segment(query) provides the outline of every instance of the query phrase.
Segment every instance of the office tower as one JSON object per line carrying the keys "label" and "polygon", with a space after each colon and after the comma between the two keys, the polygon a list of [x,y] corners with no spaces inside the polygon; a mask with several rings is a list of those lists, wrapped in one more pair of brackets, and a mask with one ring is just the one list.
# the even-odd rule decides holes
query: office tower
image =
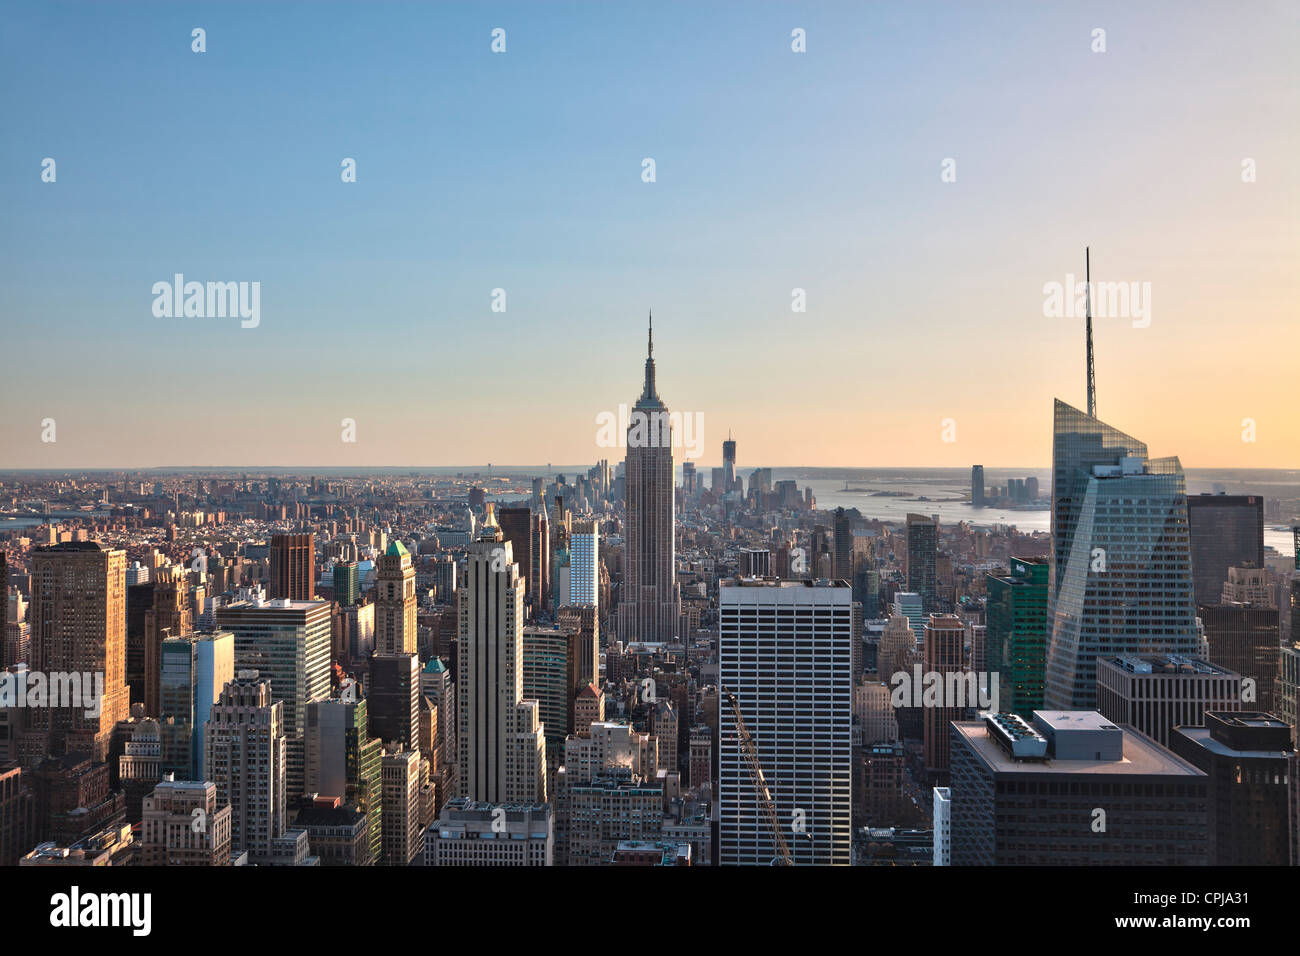
{"label": "office tower", "polygon": [[770,550],[762,549],[741,548],[739,552],[739,572],[742,577],[766,577],[772,575]]}
{"label": "office tower", "polygon": [[1230,604],[1200,605],[1197,610],[1209,647],[1208,660],[1240,675],[1242,679],[1242,701],[1246,709],[1272,713],[1275,680],[1279,670],[1279,611],[1275,608],[1235,602]]}
{"label": "office tower", "polygon": [[193,620],[188,587],[187,574],[182,568],[161,568],[156,576],[152,607],[145,613],[145,667],[144,674],[145,686],[144,701],[146,714],[153,717],[161,716],[160,680],[161,676],[161,645],[166,638],[188,636],[193,630]]}
{"label": "office tower", "polygon": [[310,533],[279,533],[272,535],[270,546],[270,576],[269,597],[273,599],[286,599],[294,601],[308,602],[313,600],[315,587],[314,535]]}
{"label": "office tower", "polygon": [[405,749],[399,743],[395,749],[386,749],[382,756],[382,847],[381,864],[388,866],[408,866],[422,848],[420,818],[421,793],[420,780],[420,756],[418,752]]}
{"label": "office tower", "polygon": [[284,835],[287,821],[287,743],[284,724],[285,703],[273,699],[271,684],[254,671],[243,670],[226,683],[204,726],[203,779],[216,785],[218,804],[230,807],[231,844],[234,855],[247,852],[252,863],[266,863],[272,856],[275,842]]}
{"label": "office tower", "polygon": [[923,515],[908,513],[906,520],[907,550],[907,582],[909,591],[920,595],[924,612],[928,614],[935,610],[936,591],[936,571],[938,528],[934,519]]}
{"label": "office tower", "polygon": [[126,679],[130,689],[130,704],[143,703],[145,698],[145,672],[146,616],[153,606],[153,597],[157,582],[153,580],[126,587]]}
{"label": "office tower", "polygon": [[306,831],[311,852],[320,862],[320,866],[370,866],[375,864],[367,815],[356,806],[344,803],[340,797],[316,799],[299,810],[294,822],[294,828]]}
{"label": "office tower", "polygon": [[445,804],[437,822],[425,832],[424,866],[553,866],[553,825],[551,807],[546,804],[525,804],[501,805],[456,798]]}
{"label": "office tower", "polygon": [[688,498],[693,497],[697,489],[698,476],[695,463],[690,461],[684,461],[682,465],[682,487]]}
{"label": "office tower", "polygon": [[16,866],[19,860],[37,841],[35,796],[24,779],[21,767],[14,763],[0,764],[0,867]]}
{"label": "office tower", "polygon": [[1171,751],[1208,774],[1210,791],[1209,865],[1220,866],[1289,865],[1294,825],[1291,812],[1291,788],[1295,786],[1296,758],[1288,725],[1271,714],[1256,712],[1209,712],[1205,714],[1205,727],[1178,727],[1171,732]]}
{"label": "office tower", "polygon": [[1219,602],[1229,568],[1238,567],[1264,568],[1264,526],[1263,497],[1250,495],[1203,494],[1187,496],[1188,520],[1195,599],[1197,604],[1214,604]]}
{"label": "office tower", "polygon": [[1130,725],[1166,747],[1170,747],[1171,731],[1176,727],[1204,727],[1206,711],[1237,711],[1242,709],[1241,676],[1227,669],[1201,659],[1159,655],[1138,657],[1098,658],[1098,711],[1111,722]]}
{"label": "office tower", "polygon": [[430,763],[436,768],[434,778],[436,800],[435,813],[457,790],[457,773],[459,750],[456,738],[458,723],[456,716],[456,692],[447,667],[437,657],[429,659],[421,675],[421,694],[437,712],[437,728],[434,744],[437,760]]}
{"label": "office tower", "polygon": [[215,703],[228,682],[234,679],[234,636],[229,631],[169,638],[161,644],[160,712],[163,743],[162,771],[174,773],[177,779],[210,779],[202,775],[204,726]]}
{"label": "office tower", "polygon": [[122,753],[117,757],[118,784],[126,798],[127,819],[138,822],[142,817],[143,799],[164,779],[162,726],[158,720],[151,718],[133,719],[119,726]]}
{"label": "office tower", "polygon": [[63,756],[42,760],[32,771],[31,787],[36,796],[37,830],[47,840],[71,844],[106,828],[126,825],[126,806],[123,794],[110,788],[110,764],[94,761],[84,753],[70,753]]}
{"label": "office tower", "polygon": [[375,648],[375,617],[376,605],[372,603],[360,603],[340,608],[339,623],[343,656],[353,662],[365,661],[373,655]]}
{"label": "office tower", "polygon": [[511,544],[513,557],[519,566],[520,577],[525,581],[526,599],[534,594],[532,572],[533,542],[533,510],[529,507],[504,507],[497,510],[498,521],[503,535],[503,540]]}
{"label": "office tower", "polygon": [[593,681],[593,668],[598,667],[595,645],[581,640],[581,631],[574,626],[556,625],[531,625],[523,629],[522,644],[523,677],[522,686],[522,699],[537,701],[539,714],[545,733],[548,777],[558,766],[562,757],[565,738],[574,731],[574,702],[581,689]]}
{"label": "office tower", "polygon": [[834,550],[832,577],[852,583],[853,578],[853,539],[850,518],[842,507],[838,507],[835,512],[834,523]]}
{"label": "office tower", "polygon": [[146,866],[229,866],[231,861],[231,808],[219,804],[216,784],[209,782],[163,780],[144,801],[140,863]]}
{"label": "office tower", "polygon": [[951,789],[946,787],[934,787],[933,792],[933,866],[951,866]]}
{"label": "office tower", "polygon": [[728,438],[723,443],[723,489],[728,492],[734,489],[736,485],[736,442],[732,438],[729,430]]}
{"label": "office tower", "polygon": [[923,705],[924,757],[926,772],[931,778],[942,780],[947,774],[949,766],[950,722],[964,719],[968,710],[978,699],[972,700],[977,688],[974,682],[950,679],[950,675],[971,676],[965,669],[964,643],[966,634],[964,621],[953,615],[931,614],[926,626],[926,638],[924,642],[924,673],[940,675],[934,703],[925,698],[917,700],[923,690],[912,683],[913,706]]}
{"label": "office tower", "polygon": [[419,746],[421,670],[418,655],[411,653],[398,654],[377,654],[371,659],[369,679],[366,695],[369,730],[369,735],[387,744],[397,743],[409,750],[418,750]]}
{"label": "office tower", "polygon": [[679,768],[678,759],[679,721],[678,714],[671,701],[663,696],[650,702],[647,718],[647,729],[657,740],[659,767],[669,773],[677,773]]}
{"label": "office tower", "polygon": [[599,550],[600,520],[574,522],[569,544],[570,584],[564,604],[574,606],[586,606],[597,607],[599,603]]}
{"label": "office tower", "polygon": [[906,617],[896,614],[890,617],[883,630],[878,651],[878,674],[886,683],[890,682],[895,674],[910,672],[910,659],[917,647],[915,633]]}
{"label": "office tower", "polygon": [[31,670],[49,675],[58,673],[91,674],[94,686],[103,674],[102,694],[95,709],[93,699],[98,688],[81,687],[81,698],[69,706],[34,708],[27,713],[32,746],[54,755],[88,753],[97,761],[106,760],[113,728],[129,714],[129,691],[125,683],[125,551],[105,549],[95,542],[69,542],[36,548],[32,555],[30,620],[32,635]]}
{"label": "office tower", "polygon": [[304,793],[304,738],[307,706],[310,702],[326,699],[330,692],[331,602],[278,599],[267,602],[255,593],[252,599],[235,602],[217,609],[217,627],[235,634],[235,669],[257,671],[262,679],[270,682],[273,699],[284,701],[284,724],[287,741],[287,787],[292,800]]}
{"label": "office tower", "polygon": [[357,561],[339,561],[334,565],[333,574],[334,600],[342,607],[347,607],[356,604],[360,596],[359,573]]}
{"label": "office tower", "polygon": [[627,437],[626,476],[625,490],[627,518],[623,584],[618,607],[617,637],[625,641],[672,642],[677,636],[681,611],[679,591],[675,575],[675,508],[672,428],[667,408],[656,392],[651,329],[643,392],[634,407]]}
{"label": "office tower", "polygon": [[1048,614],[1052,629],[1048,647],[1045,703],[1050,707],[1089,709],[1096,705],[1096,657],[1162,653],[1197,656],[1200,642],[1195,619],[1184,476],[1177,458],[1148,459],[1145,445],[1057,399],[1053,447],[1053,564],[1050,576]]}
{"label": "office tower", "polygon": [[713,467],[710,471],[710,490],[719,500],[726,492],[725,469],[722,467]]}
{"label": "office tower", "polygon": [[27,606],[23,599],[22,593],[15,588],[8,596],[7,618],[2,619],[5,628],[1,642],[5,646],[0,649],[0,661],[7,661],[9,664],[0,664],[0,668],[27,662],[30,658],[30,626],[26,618]]}
{"label": "office tower", "polygon": [[382,775],[383,746],[381,741],[368,735],[367,700],[332,699],[311,702],[306,708],[306,793],[325,798],[338,798],[342,804],[354,806],[367,817],[370,860],[377,862],[382,859],[383,820]]}
{"label": "office tower", "polygon": [[1118,727],[1093,711],[1039,711],[1031,724],[1016,715],[1000,714],[953,724],[951,766],[951,865],[956,866],[1021,865],[1082,866],[1194,866],[1208,863],[1209,781],[1204,773],[1139,733]]}
{"label": "office tower", "polygon": [[552,592],[548,606],[553,610],[563,605],[571,590],[571,565],[567,542],[562,536],[555,546],[551,559]]}
{"label": "office tower", "polygon": [[[854,715],[857,721],[861,745],[865,746],[878,743],[895,741],[899,739],[899,729],[891,699],[891,687],[888,682],[864,680],[856,685],[854,691]],[[905,633],[910,636],[910,628]]]}
{"label": "office tower", "polygon": [[564,767],[571,780],[588,780],[607,770],[619,767],[629,767],[637,776],[647,779],[655,779],[659,765],[657,740],[650,734],[637,731],[628,724],[612,721],[601,721],[590,724],[588,737],[571,736],[565,742]]}
{"label": "office tower", "polygon": [[645,780],[625,768],[601,773],[588,781],[574,783],[568,790],[567,857],[563,862],[570,866],[597,866],[610,864],[618,843],[628,840],[658,840],[662,834],[664,797],[663,788],[654,782]]}
{"label": "office tower", "polygon": [[983,507],[985,503],[984,478],[984,469],[982,465],[972,465],[971,482],[971,501],[973,507]]}
{"label": "office tower", "polygon": [[986,606],[985,659],[989,682],[997,675],[1000,709],[1030,720],[1034,711],[1043,709],[1048,632],[1047,606],[1050,566],[1046,559],[1012,557],[1007,575],[986,575]]}
{"label": "office tower", "polygon": [[540,506],[532,513],[531,524],[531,553],[536,559],[531,561],[530,577],[526,589],[533,595],[535,608],[543,610],[549,609],[551,597],[550,565],[551,545],[551,529],[546,509]]}
{"label": "office tower", "polygon": [[433,581],[436,592],[436,599],[439,604],[454,605],[457,585],[456,574],[456,560],[450,555],[445,555],[434,558]]}
{"label": "office tower", "polygon": [[575,643],[573,667],[576,673],[577,687],[600,681],[599,646],[599,611],[594,605],[570,605],[557,609],[556,615],[560,628],[578,631]]}
{"label": "office tower", "polygon": [[497,803],[529,803],[546,800],[545,744],[537,700],[523,699],[523,579],[490,509],[484,527],[468,551],[466,584],[459,590],[457,692],[459,793],[473,800]]}
{"label": "office tower", "polygon": [[[778,820],[785,826],[800,818],[805,828],[783,834],[795,863],[850,864],[851,858],[852,592],[845,582],[798,582],[724,581],[720,583],[719,680],[721,693],[732,695],[754,742]],[[768,864],[778,854],[741,743],[733,710],[724,699],[719,708],[719,748],[720,864]]]}
{"label": "office tower", "polygon": [[690,788],[697,788],[709,784],[711,780],[713,733],[712,729],[706,725],[697,725],[690,728],[689,745],[689,760],[688,767]]}
{"label": "office tower", "polygon": [[415,593],[415,572],[409,552],[399,541],[393,541],[377,562],[375,612],[376,652],[390,654],[414,654],[417,650],[417,601]]}

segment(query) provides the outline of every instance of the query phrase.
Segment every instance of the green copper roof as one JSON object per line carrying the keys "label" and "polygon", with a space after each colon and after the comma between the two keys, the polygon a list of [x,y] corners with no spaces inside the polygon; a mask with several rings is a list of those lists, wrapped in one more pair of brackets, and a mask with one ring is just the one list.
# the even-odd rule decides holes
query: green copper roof
{"label": "green copper roof", "polygon": [[398,540],[394,540],[389,545],[386,552],[386,556],[396,556],[400,557],[409,555],[409,552],[403,544]]}
{"label": "green copper roof", "polygon": [[439,673],[446,672],[447,668],[438,657],[433,657],[425,664],[424,673]]}

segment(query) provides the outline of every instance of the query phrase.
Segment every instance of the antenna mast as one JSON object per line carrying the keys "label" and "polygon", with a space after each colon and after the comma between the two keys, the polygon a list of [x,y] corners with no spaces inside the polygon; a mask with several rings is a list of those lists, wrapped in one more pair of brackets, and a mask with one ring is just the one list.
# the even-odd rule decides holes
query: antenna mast
{"label": "antenna mast", "polygon": [[1089,248],[1085,246],[1086,332],[1087,390],[1087,409],[1090,417],[1096,417],[1096,396],[1091,307],[1090,260]]}

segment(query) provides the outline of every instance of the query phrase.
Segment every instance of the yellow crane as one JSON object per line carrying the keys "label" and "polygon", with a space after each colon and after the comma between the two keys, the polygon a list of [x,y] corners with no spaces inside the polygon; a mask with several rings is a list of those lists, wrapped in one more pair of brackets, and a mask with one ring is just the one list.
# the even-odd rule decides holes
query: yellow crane
{"label": "yellow crane", "polygon": [[772,861],[772,865],[792,865],[793,861],[788,847],[785,841],[780,824],[762,768],[754,741],[747,728],[740,710],[736,696],[725,688],[720,688],[734,715],[737,732],[746,760],[756,795],[769,825],[777,855]]}

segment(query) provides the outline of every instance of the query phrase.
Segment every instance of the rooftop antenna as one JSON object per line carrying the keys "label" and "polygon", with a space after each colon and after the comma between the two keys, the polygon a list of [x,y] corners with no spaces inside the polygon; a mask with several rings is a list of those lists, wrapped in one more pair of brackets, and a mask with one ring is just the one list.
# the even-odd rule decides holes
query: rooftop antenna
{"label": "rooftop antenna", "polygon": [[1093,347],[1092,322],[1090,291],[1090,248],[1085,246],[1086,331],[1087,391],[1087,410],[1090,417],[1096,418],[1096,395]]}

